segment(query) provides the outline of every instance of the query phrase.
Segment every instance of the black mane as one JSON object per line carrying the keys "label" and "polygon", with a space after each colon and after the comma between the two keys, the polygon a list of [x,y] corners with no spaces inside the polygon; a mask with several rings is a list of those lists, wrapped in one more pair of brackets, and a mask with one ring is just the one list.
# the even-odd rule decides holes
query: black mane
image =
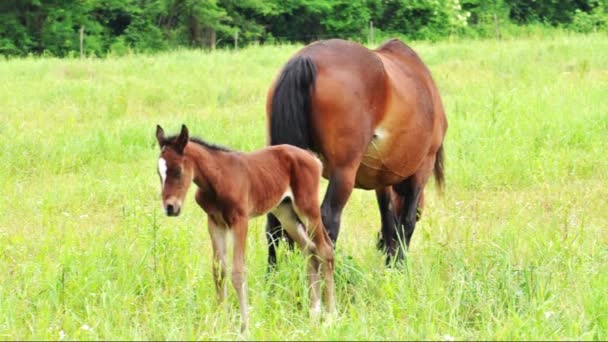
{"label": "black mane", "polygon": [[[224,146],[209,143],[197,137],[191,137],[190,136],[189,141],[197,144],[205,148],[216,151],[230,152],[234,151]],[[165,140],[168,142],[174,141],[178,136],[179,135],[174,135],[169,137]]]}

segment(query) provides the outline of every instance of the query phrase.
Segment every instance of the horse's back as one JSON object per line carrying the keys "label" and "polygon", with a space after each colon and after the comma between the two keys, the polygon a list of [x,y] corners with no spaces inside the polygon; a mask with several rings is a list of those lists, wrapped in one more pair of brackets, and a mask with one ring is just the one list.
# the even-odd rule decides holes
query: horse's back
{"label": "horse's back", "polygon": [[[415,52],[399,40],[390,40],[374,51],[356,43],[334,39],[312,43],[299,51],[293,58],[307,58],[314,63],[316,70],[315,81],[311,89],[310,127],[314,143],[310,148],[320,153],[323,160],[325,177],[329,177],[335,169],[357,165],[356,187],[376,188],[395,183],[415,172],[421,160],[438,149],[441,144],[445,130],[445,117],[438,92],[429,71]],[[270,116],[270,105],[275,85],[272,85],[268,95],[268,111]]]}
{"label": "horse's back", "polygon": [[273,181],[272,177],[261,177],[271,172],[277,177],[283,179],[290,177],[294,177],[294,173],[302,172],[316,174],[320,172],[322,165],[320,161],[312,152],[287,144],[279,144],[281,145],[268,146],[263,149],[245,154],[248,165],[254,165],[253,170],[249,173],[262,172],[259,174],[254,174],[253,177],[259,177],[266,178]]}

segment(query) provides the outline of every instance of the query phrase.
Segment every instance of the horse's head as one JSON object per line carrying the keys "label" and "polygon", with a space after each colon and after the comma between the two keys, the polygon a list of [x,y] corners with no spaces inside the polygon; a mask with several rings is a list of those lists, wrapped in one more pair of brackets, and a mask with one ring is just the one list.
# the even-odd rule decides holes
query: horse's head
{"label": "horse's head", "polygon": [[193,167],[191,162],[185,157],[184,150],[189,140],[189,135],[187,127],[183,124],[180,134],[176,136],[167,138],[161,126],[157,125],[156,136],[161,150],[158,162],[158,172],[160,177],[162,193],[162,202],[163,208],[168,216],[178,216],[182,206],[188,189],[193,179]]}

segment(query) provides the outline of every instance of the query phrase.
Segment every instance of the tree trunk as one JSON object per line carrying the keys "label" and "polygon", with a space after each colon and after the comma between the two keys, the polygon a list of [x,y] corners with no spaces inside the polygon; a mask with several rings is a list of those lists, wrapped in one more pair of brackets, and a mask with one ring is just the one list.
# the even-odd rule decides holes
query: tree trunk
{"label": "tree trunk", "polygon": [[189,24],[190,40],[192,46],[199,47],[199,48],[204,46],[204,43],[203,34],[199,18],[193,15],[191,15],[188,20]]}

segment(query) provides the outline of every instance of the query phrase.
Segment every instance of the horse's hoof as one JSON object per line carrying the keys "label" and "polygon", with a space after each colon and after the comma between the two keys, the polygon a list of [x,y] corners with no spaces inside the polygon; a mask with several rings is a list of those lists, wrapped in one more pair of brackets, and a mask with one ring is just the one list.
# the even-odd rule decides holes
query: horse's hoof
{"label": "horse's hoof", "polygon": [[381,251],[385,251],[386,249],[386,245],[384,240],[381,234],[379,232],[378,234],[377,243],[376,245],[377,249]]}

